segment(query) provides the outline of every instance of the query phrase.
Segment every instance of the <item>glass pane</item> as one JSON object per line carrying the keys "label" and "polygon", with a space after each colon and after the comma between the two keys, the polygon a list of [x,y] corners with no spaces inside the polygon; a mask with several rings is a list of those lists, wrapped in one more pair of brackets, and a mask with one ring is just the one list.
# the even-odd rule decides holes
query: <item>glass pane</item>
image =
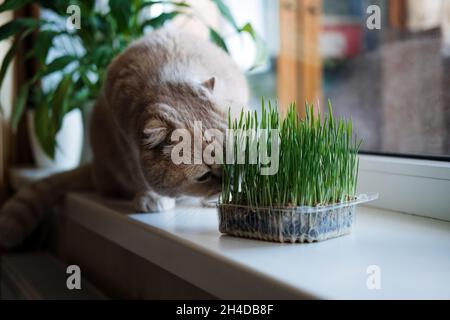
{"label": "glass pane", "polygon": [[252,95],[250,105],[257,110],[260,106],[262,97],[276,101],[278,93],[277,88],[277,62],[279,51],[279,0],[228,0],[226,2],[239,25],[243,25],[249,21],[263,40],[269,57],[265,64],[252,70],[255,54],[255,47],[254,42],[247,36],[243,36],[235,35],[227,40],[231,55],[244,70],[248,70],[247,76]]}
{"label": "glass pane", "polygon": [[[432,157],[450,157],[450,0],[410,0],[400,1],[378,0],[322,0],[323,11],[320,18],[320,47],[322,66],[322,88],[319,100],[322,108],[330,98],[337,116],[352,117],[357,133],[364,140],[363,150],[368,152],[402,154]],[[241,0],[227,0],[235,14],[244,21],[249,21],[255,24],[268,46],[271,59],[266,66],[253,71],[248,76],[253,95],[252,106],[257,107],[262,96],[274,99],[281,93],[277,85],[277,63],[280,52],[279,40],[281,36],[279,28],[280,20],[279,7],[281,2],[274,0],[253,0],[248,2],[246,10],[240,10]],[[285,1],[295,8],[302,0]],[[311,26],[307,24],[305,32],[313,32]],[[298,32],[295,27],[290,32]]]}
{"label": "glass pane", "polygon": [[[448,11],[449,1],[407,1],[399,21],[404,21],[404,26],[395,26],[395,22],[389,19],[393,1],[325,0],[322,24],[321,47],[323,63],[323,87],[324,96],[332,100],[337,114],[347,117],[353,117],[357,131],[364,140],[363,149],[367,151],[420,155],[445,156],[450,154],[450,60],[445,52],[444,32],[449,32],[450,13],[442,15],[444,9]],[[371,22],[371,14],[366,13],[369,4],[377,3],[380,9],[381,29],[368,30],[367,21]]]}

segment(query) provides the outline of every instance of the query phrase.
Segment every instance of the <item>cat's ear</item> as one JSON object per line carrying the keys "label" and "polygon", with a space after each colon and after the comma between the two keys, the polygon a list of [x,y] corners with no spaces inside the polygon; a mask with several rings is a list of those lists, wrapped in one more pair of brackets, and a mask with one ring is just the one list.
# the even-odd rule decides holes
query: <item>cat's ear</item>
{"label": "cat's ear", "polygon": [[215,87],[216,78],[214,77],[211,78],[206,81],[201,84],[210,91],[213,92]]}
{"label": "cat's ear", "polygon": [[154,148],[162,143],[167,137],[169,133],[169,129],[167,124],[165,122],[158,119],[153,119],[148,121],[143,131],[143,144],[147,147]]}

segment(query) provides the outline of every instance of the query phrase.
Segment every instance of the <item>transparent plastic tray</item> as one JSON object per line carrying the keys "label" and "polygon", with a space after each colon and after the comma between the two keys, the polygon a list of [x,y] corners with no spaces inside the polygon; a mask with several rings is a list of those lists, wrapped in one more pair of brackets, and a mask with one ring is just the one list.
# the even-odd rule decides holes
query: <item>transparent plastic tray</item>
{"label": "transparent plastic tray", "polygon": [[358,194],[354,200],[333,205],[310,207],[306,206],[289,208],[283,207],[256,207],[222,204],[218,203],[219,221],[219,229],[221,233],[239,237],[251,238],[261,240],[271,241],[284,243],[311,242],[321,241],[347,234],[351,232],[357,205],[378,199],[378,193]]}

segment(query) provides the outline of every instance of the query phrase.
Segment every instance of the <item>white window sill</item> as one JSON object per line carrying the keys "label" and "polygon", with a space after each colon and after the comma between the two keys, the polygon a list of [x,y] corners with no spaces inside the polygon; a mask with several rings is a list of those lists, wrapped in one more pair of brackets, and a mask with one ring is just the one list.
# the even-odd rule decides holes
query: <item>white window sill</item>
{"label": "white window sill", "polygon": [[[312,298],[339,299],[450,299],[450,223],[431,219],[364,207],[358,209],[353,234],[321,243],[307,244],[280,244],[243,239],[220,235],[216,210],[196,207],[192,205],[181,205],[171,212],[150,214],[132,214],[128,204],[103,199],[93,195],[69,194],[62,211],[72,220],[219,298],[228,299],[289,299]],[[381,290],[368,290],[366,283],[368,278],[367,267],[377,265],[381,271]]]}

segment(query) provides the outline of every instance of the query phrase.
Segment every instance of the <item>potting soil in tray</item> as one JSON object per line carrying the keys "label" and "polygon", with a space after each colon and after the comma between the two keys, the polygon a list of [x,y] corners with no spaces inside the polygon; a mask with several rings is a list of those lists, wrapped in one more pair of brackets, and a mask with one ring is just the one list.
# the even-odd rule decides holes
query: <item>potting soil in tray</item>
{"label": "potting soil in tray", "polygon": [[264,207],[264,208],[223,204],[218,204],[219,218],[219,228],[220,232],[234,236],[279,242],[288,242],[292,243],[301,242],[310,242],[321,241],[350,233],[352,228],[356,212],[356,205],[374,200],[378,198],[378,194],[361,194],[356,197],[355,200],[334,205],[315,207],[273,208]]}

